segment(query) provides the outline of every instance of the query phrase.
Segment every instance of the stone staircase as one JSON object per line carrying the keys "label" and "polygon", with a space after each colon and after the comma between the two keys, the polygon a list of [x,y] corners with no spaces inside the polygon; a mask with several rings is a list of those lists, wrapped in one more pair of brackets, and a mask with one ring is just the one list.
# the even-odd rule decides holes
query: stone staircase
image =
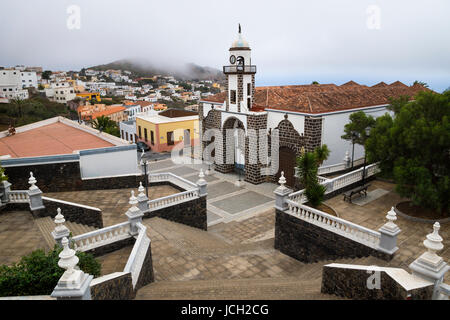
{"label": "stone staircase", "polygon": [[299,270],[288,277],[256,278],[234,279],[195,280],[183,281],[161,281],[152,283],[140,289],[135,298],[141,300],[178,300],[188,298],[194,300],[281,300],[341,300],[345,298],[321,293],[322,269],[324,265],[335,262],[336,263],[364,265],[372,265],[385,266],[386,262],[373,257],[364,257],[366,258],[343,259],[306,264]]}
{"label": "stone staircase", "polygon": [[[56,243],[51,233],[55,227],[55,223],[51,217],[45,217],[39,218],[34,220],[36,224],[41,232],[46,242],[49,249],[52,249]],[[68,221],[67,220],[64,224],[71,232],[73,236],[75,236],[96,230],[96,228],[94,227]]]}

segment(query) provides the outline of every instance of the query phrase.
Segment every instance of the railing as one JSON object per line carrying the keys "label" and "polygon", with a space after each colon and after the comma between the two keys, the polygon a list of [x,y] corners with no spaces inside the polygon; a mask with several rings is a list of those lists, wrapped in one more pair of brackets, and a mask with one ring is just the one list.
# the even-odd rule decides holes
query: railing
{"label": "railing", "polygon": [[172,173],[166,172],[162,173],[160,173],[148,174],[149,183],[154,182],[170,182],[179,187],[186,190],[197,189],[198,189],[198,186],[194,183],[188,180],[178,176]]}
{"label": "railing", "polygon": [[362,180],[362,176],[363,168],[361,168],[354,171],[345,174],[330,180],[330,184],[332,184],[332,187],[329,192],[340,189],[344,187],[359,181]]}
{"label": "railing", "polygon": [[112,243],[129,238],[131,237],[130,232],[130,221],[125,222],[108,227],[92,231],[72,238],[74,245],[74,249],[80,251],[87,251],[93,249]]}
{"label": "railing", "polygon": [[149,211],[152,211],[160,209],[169,206],[179,203],[191,200],[199,197],[199,191],[197,190],[191,190],[179,193],[156,199],[148,201],[149,209]]}
{"label": "railing", "polygon": [[133,288],[135,288],[148,250],[150,244],[150,240],[147,235],[146,231],[146,227],[140,223],[136,223],[139,231],[139,234],[124,269],[124,272],[129,272],[131,273]]}
{"label": "railing", "polygon": [[438,300],[450,300],[450,285],[443,283],[441,283],[438,290],[440,295],[438,296]]}
{"label": "railing", "polygon": [[338,163],[340,164],[336,164],[327,166],[319,167],[318,170],[318,174],[320,175],[327,174],[335,172],[344,170],[347,168],[345,163]]}
{"label": "railing", "polygon": [[353,240],[375,249],[379,248],[380,237],[380,233],[353,223],[337,217],[333,216],[321,211],[298,203],[291,200],[287,200],[288,206],[287,212],[293,216],[323,228],[332,232]]}
{"label": "railing", "polygon": [[307,199],[304,193],[305,193],[305,189],[303,189],[296,192],[289,194],[288,199],[289,200],[298,203],[303,203],[307,202]]}
{"label": "railing", "polygon": [[245,66],[239,65],[235,66],[224,66],[223,68],[223,72],[226,73],[234,73],[238,72],[247,73],[256,73],[256,66],[254,65],[247,65]]}
{"label": "railing", "polygon": [[8,192],[8,198],[10,203],[29,203],[29,195],[27,190],[14,190]]}

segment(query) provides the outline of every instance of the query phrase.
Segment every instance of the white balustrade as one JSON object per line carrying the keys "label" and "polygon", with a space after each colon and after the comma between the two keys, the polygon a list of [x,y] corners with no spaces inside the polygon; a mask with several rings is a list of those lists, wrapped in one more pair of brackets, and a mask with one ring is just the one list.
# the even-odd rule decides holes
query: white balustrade
{"label": "white balustrade", "polygon": [[73,237],[72,240],[74,244],[74,249],[81,251],[86,251],[109,244],[115,242],[126,239],[131,237],[130,232],[130,222],[128,221],[123,223],[118,224],[108,227],[96,230],[80,235]]}
{"label": "white balustrade", "polygon": [[177,186],[182,188],[186,190],[197,189],[198,187],[196,184],[188,180],[178,176],[172,173],[164,172],[166,173],[162,173],[148,174],[149,183],[150,182],[170,182]]}
{"label": "white balustrade", "polygon": [[342,171],[346,169],[346,164],[344,163],[338,163],[340,164],[336,164],[327,166],[319,167],[318,170],[318,174],[320,175],[327,174],[339,171]]}
{"label": "white balustrade", "polygon": [[288,200],[290,200],[297,203],[303,203],[307,202],[307,199],[304,193],[305,193],[305,189],[303,189],[296,192],[292,193],[288,196]]}
{"label": "white balustrade", "polygon": [[29,195],[27,190],[16,190],[8,192],[9,202],[12,203],[29,203]]}
{"label": "white balustrade", "polygon": [[137,282],[148,250],[150,244],[150,240],[147,235],[146,231],[146,227],[140,223],[137,223],[137,227],[139,232],[139,234],[124,269],[124,272],[129,272],[131,273],[133,288],[135,288]]}
{"label": "white balustrade", "polygon": [[161,208],[162,208],[175,204],[191,200],[199,197],[199,190],[189,190],[191,191],[187,191],[175,194],[160,198],[148,201],[149,209],[151,211],[157,210]]}
{"label": "white balustrade", "polygon": [[316,209],[303,205],[291,200],[287,200],[288,206],[287,213],[298,218],[318,226],[335,233],[358,242],[375,249],[378,248],[381,235],[379,232],[372,230],[326,213]]}

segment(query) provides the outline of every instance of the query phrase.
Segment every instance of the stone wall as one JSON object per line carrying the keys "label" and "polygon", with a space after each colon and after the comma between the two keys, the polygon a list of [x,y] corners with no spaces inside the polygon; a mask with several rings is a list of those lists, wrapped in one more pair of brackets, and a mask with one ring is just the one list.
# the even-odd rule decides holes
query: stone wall
{"label": "stone wall", "polygon": [[157,210],[145,213],[143,219],[147,218],[158,217],[204,230],[207,230],[207,219],[206,200],[206,196],[184,202],[171,206]]}
{"label": "stone wall", "polygon": [[53,219],[57,213],[57,208],[61,208],[62,213],[65,219],[69,221],[97,228],[103,228],[102,214],[101,210],[97,210],[91,209],[86,207],[59,201],[58,199],[43,198],[43,204],[46,208],[32,211],[33,216],[36,218],[46,217],[49,216]]}
{"label": "stone wall", "polygon": [[275,233],[275,249],[293,258],[303,262],[309,263],[327,260],[333,260],[341,258],[357,258],[369,256],[374,256],[386,260],[392,259],[392,256],[376,250],[357,242],[292,216],[280,210],[276,210]]}
{"label": "stone wall", "polygon": [[323,266],[321,292],[327,294],[332,294],[352,299],[377,300],[406,300],[408,295],[411,294],[410,300],[420,300],[431,299],[433,289],[432,285],[427,287],[419,288],[409,291],[409,292],[393,279],[385,271],[380,271],[380,278],[379,289],[375,288],[369,289],[366,282],[371,275],[367,270],[342,268],[338,267]]}
{"label": "stone wall", "polygon": [[92,300],[129,300],[134,299],[136,294],[135,290],[133,290],[131,273],[126,273],[124,274],[91,286],[91,296]]}
{"label": "stone wall", "polygon": [[151,242],[150,242],[147,253],[142,266],[137,283],[136,282],[135,291],[136,291],[143,287],[152,282],[154,282],[154,274],[152,260]]}
{"label": "stone wall", "polygon": [[53,163],[34,165],[28,165],[12,167],[5,167],[5,174],[9,177],[8,181],[12,184],[14,190],[25,190],[29,188],[28,180],[32,171],[37,181],[37,185],[42,192],[60,192],[105,189],[115,189],[137,187],[140,181],[144,181],[143,175],[133,175],[81,180],[81,178],[79,162],[67,162],[65,163]]}
{"label": "stone wall", "polygon": [[[261,168],[268,166],[261,163],[259,152],[261,143],[267,143],[267,140],[261,142],[259,135],[260,130],[267,130],[267,112],[259,115],[255,114],[249,115],[247,117],[247,126],[248,130],[245,143],[245,181],[249,182],[253,184],[259,184],[267,181],[267,176],[261,174]],[[256,145],[250,145],[250,141],[257,141]],[[267,145],[263,147],[267,149]]]}
{"label": "stone wall", "polygon": [[306,116],[304,122],[304,131],[306,138],[306,151],[314,151],[314,149],[320,146],[321,146],[322,130],[322,118],[320,117],[314,117]]}

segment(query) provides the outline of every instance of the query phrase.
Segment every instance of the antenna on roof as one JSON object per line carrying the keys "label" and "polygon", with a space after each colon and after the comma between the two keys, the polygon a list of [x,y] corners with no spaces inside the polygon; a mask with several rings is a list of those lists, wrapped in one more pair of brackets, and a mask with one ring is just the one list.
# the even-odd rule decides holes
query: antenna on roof
{"label": "antenna on roof", "polygon": [[239,22],[239,35],[241,32],[241,26]]}

